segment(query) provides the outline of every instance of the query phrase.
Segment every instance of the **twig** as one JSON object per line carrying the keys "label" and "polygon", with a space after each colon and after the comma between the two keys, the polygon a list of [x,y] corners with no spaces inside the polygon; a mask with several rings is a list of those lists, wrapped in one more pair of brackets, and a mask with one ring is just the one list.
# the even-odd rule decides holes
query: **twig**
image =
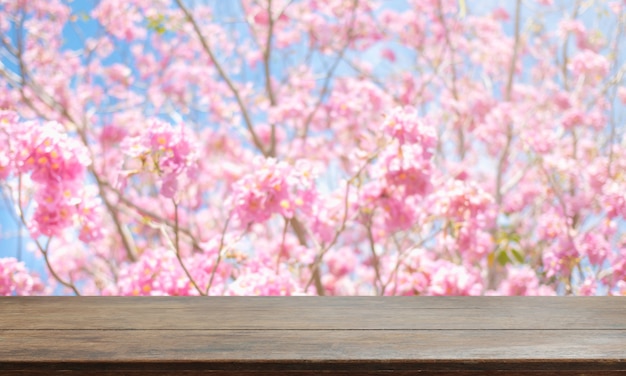
{"label": "twig", "polygon": [[205,295],[209,294],[210,287],[211,287],[218,267],[222,259],[222,253],[224,248],[225,242],[225,235],[231,218],[230,214],[225,223],[221,234],[220,243],[218,250],[218,257],[212,269],[208,284],[205,291]]}
{"label": "twig", "polygon": [[175,242],[172,242],[171,238],[170,238],[164,225],[160,225],[158,226],[161,232],[175,252],[176,257],[189,280],[196,290],[200,295],[205,295],[203,291],[201,290],[183,262],[182,257],[180,253],[179,243],[178,218],[178,205],[175,200],[172,200],[175,208],[174,212],[175,216],[174,226]]}
{"label": "twig", "polygon": [[252,138],[253,143],[256,147],[264,156],[268,157],[269,153],[265,149],[254,129],[252,121],[238,90],[230,79],[214,54],[206,39],[203,35],[197,22],[191,13],[182,2],[181,0],[174,0],[192,26],[197,37],[198,37],[204,51],[208,54],[214,65],[219,75],[224,81],[234,96],[243,117],[246,127]]}
{"label": "twig", "polygon": [[[509,69],[505,95],[505,100],[510,102],[512,93],[513,81],[520,41],[520,29],[521,7],[521,0],[517,0],[516,4],[515,25],[515,37],[513,53]],[[497,205],[500,206],[502,201],[503,196],[501,191],[502,181],[504,173],[504,166],[509,156],[511,146],[513,137],[513,127],[510,122],[507,126],[507,136],[505,146],[498,161],[495,196]]]}

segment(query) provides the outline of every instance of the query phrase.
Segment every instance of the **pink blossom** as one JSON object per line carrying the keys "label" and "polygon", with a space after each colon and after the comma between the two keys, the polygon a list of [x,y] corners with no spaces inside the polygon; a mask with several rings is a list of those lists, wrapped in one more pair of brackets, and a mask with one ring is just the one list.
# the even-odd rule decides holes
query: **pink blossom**
{"label": "pink blossom", "polygon": [[527,265],[515,266],[507,265],[507,278],[501,282],[497,292],[498,295],[511,296],[525,296],[548,295],[555,295],[555,292],[546,287],[541,285],[538,277],[536,271],[531,268]]}
{"label": "pink blossom", "polygon": [[569,67],[577,78],[578,77],[583,76],[592,82],[596,82],[605,78],[609,70],[609,63],[605,56],[601,55],[590,50],[584,50],[573,56],[572,60]]}
{"label": "pink blossom", "polygon": [[578,288],[577,295],[582,296],[594,296],[596,295],[597,287],[597,281],[592,277],[587,277]]}
{"label": "pink blossom", "polygon": [[560,21],[558,25],[558,30],[561,38],[566,38],[570,32],[577,36],[584,36],[586,33],[586,29],[584,25],[580,20],[565,19]]}
{"label": "pink blossom", "polygon": [[77,139],[69,137],[61,125],[55,122],[47,122],[40,125],[33,123],[23,123],[29,133],[21,143],[22,152],[17,162],[19,171],[23,173],[32,173],[31,178],[42,185],[57,184],[62,181],[67,182],[77,182],[84,177],[86,168],[91,162],[86,148]]}
{"label": "pink blossom", "polygon": [[430,192],[432,186],[431,184],[432,166],[429,157],[428,152],[425,153],[422,146],[414,144],[394,145],[393,144],[382,153],[380,158],[385,172],[384,175],[388,185],[403,187],[407,196],[416,195],[424,196]]}
{"label": "pink blossom", "polygon": [[100,141],[104,144],[111,145],[115,145],[121,142],[128,134],[128,130],[124,127],[118,125],[112,124],[108,124],[103,127],[100,134]]}
{"label": "pink blossom", "polygon": [[159,249],[150,249],[143,252],[137,263],[127,265],[120,271],[117,283],[115,287],[110,287],[107,293],[118,295],[136,295],[147,296],[170,295],[174,296],[179,295],[199,295],[193,287],[190,281],[179,264],[173,250]]}
{"label": "pink blossom", "polygon": [[513,124],[516,118],[518,109],[514,107],[510,102],[501,102],[492,107],[490,111],[484,116],[484,121],[480,122],[478,125],[475,133],[477,137],[485,143],[489,152],[493,155],[497,155],[498,151],[504,147],[505,143],[505,129],[501,124]]}
{"label": "pink blossom", "polygon": [[379,182],[375,181],[366,185],[363,189],[361,196],[365,214],[372,214],[381,213],[384,220],[385,228],[390,232],[407,229],[413,226],[417,215],[415,197],[405,197],[404,194],[382,184]]}
{"label": "pink blossom", "polygon": [[0,258],[0,296],[23,295],[38,295],[44,293],[44,286],[38,277],[28,272],[23,262],[18,262],[15,258],[10,257],[6,258]]}
{"label": "pink blossom", "polygon": [[608,259],[611,254],[611,246],[604,236],[595,232],[588,232],[581,236],[577,241],[577,248],[581,254],[588,257],[589,261],[592,265],[601,265]]}
{"label": "pink blossom", "polygon": [[460,265],[455,265],[442,260],[435,263],[436,266],[434,271],[431,275],[431,283],[428,292],[431,295],[441,296],[442,295],[450,296],[471,295],[480,295],[483,290],[483,283],[482,279],[474,269],[468,269]]}
{"label": "pink blossom", "polygon": [[168,124],[156,119],[151,119],[146,128],[139,136],[125,139],[124,147],[131,158],[141,161],[142,170],[148,172],[156,174],[159,178],[161,185],[160,192],[164,197],[173,198],[180,190],[181,183],[185,183],[195,176],[198,153],[197,146],[190,131],[186,130],[182,124],[176,130]]}
{"label": "pink blossom", "polygon": [[585,114],[581,111],[577,109],[570,109],[565,112],[562,119],[563,127],[566,129],[570,129],[576,126],[584,125],[585,121]]}
{"label": "pink blossom", "polygon": [[130,41],[143,38],[146,34],[145,29],[138,26],[141,19],[139,12],[132,2],[117,0],[105,0],[99,2],[97,7],[91,13],[92,17],[99,21],[106,29],[110,33],[119,39]]}
{"label": "pink blossom", "polygon": [[344,211],[344,200],[340,197],[340,193],[346,190],[341,186],[337,193],[333,195],[329,195],[321,196],[313,202],[311,210],[312,216],[308,222],[312,232],[319,238],[321,243],[327,243],[331,242],[337,230],[337,227],[343,217]]}
{"label": "pink blossom", "polygon": [[406,261],[400,264],[398,270],[396,277],[391,281],[392,283],[386,291],[386,295],[421,295],[427,293],[430,283],[430,274],[436,265],[435,256],[433,253],[421,248],[415,248],[407,251]]}
{"label": "pink blossom", "polygon": [[610,182],[604,186],[603,191],[603,203],[605,207],[607,212],[607,216],[612,219],[620,215],[622,218],[626,218],[626,191],[622,185],[615,182]]}
{"label": "pink blossom", "polygon": [[538,219],[538,231],[537,233],[540,239],[555,239],[566,234],[567,230],[567,226],[566,219],[561,215],[554,210],[546,210]]}
{"label": "pink blossom", "polygon": [[4,111],[0,110],[0,149],[1,147],[0,156],[0,180],[7,179],[12,174],[14,166],[12,145],[13,141],[11,136],[15,134],[18,125],[19,119],[16,113],[8,111]]}
{"label": "pink blossom", "polygon": [[394,52],[392,49],[386,48],[381,51],[381,56],[391,62],[395,62],[396,61],[396,57]]}
{"label": "pink blossom", "polygon": [[421,147],[421,153],[423,158],[429,158],[432,154],[432,149],[436,144],[436,135],[434,127],[418,117],[417,112],[409,109],[395,108],[392,112],[387,115],[382,126],[384,132],[394,138],[398,140],[401,145],[406,143],[417,144]]}
{"label": "pink blossom", "polygon": [[312,171],[307,169],[306,164],[300,164],[293,167],[284,162],[279,162],[271,158],[255,158],[253,162],[254,171],[246,175],[233,185],[233,194],[231,200],[235,213],[244,225],[250,223],[267,221],[273,214],[280,214],[287,218],[292,218],[296,210],[307,210],[315,196],[311,181]]}
{"label": "pink blossom", "polygon": [[580,255],[574,243],[572,243],[569,239],[564,237],[557,242],[551,245],[543,254],[543,265],[545,269],[546,275],[549,278],[569,275],[572,269],[577,262]]}
{"label": "pink blossom", "polygon": [[104,209],[100,200],[97,195],[97,190],[92,185],[91,189],[85,191],[81,202],[77,208],[77,214],[80,225],[79,239],[86,243],[96,241],[101,239],[105,236],[106,232],[102,222],[104,214]]}
{"label": "pink blossom", "polygon": [[287,177],[290,172],[290,168],[285,162],[277,162],[272,159],[265,160],[258,158],[252,163],[256,168],[254,172],[245,176],[233,185],[233,202],[235,212],[244,224],[251,222],[263,222],[270,218],[272,214],[279,213],[290,219],[293,215],[293,206],[290,199],[289,186],[287,181]]}
{"label": "pink blossom", "polygon": [[609,9],[616,15],[621,15],[622,10],[626,4],[622,1],[610,1],[608,5]]}
{"label": "pink blossom", "polygon": [[228,295],[242,295],[265,296],[287,296],[295,294],[303,293],[298,289],[298,285],[289,272],[281,267],[278,272],[274,270],[263,267],[253,265],[251,269],[246,270],[229,286]]}
{"label": "pink blossom", "polygon": [[500,8],[496,8],[493,12],[493,16],[496,20],[501,21],[506,21],[510,19],[510,16],[506,9],[502,8],[498,7]]}
{"label": "pink blossom", "polygon": [[[141,252],[139,259],[134,263],[126,262],[121,266],[116,283],[112,283],[104,289],[103,295],[160,296],[184,296],[200,294],[187,275],[179,262],[173,249],[157,248],[147,248]],[[212,240],[201,245],[202,249],[192,255],[181,256],[183,262],[197,286],[205,292],[212,274],[214,279],[208,293],[212,295],[223,294],[226,288],[225,284],[232,274],[232,268],[228,263],[224,262],[217,266],[213,274],[217,254],[218,244]]]}
{"label": "pink blossom", "polygon": [[494,218],[493,207],[492,207],[494,200],[489,194],[472,182],[466,182],[458,180],[452,180],[445,185],[445,189],[441,189],[435,194],[436,198],[436,209],[439,214],[447,218],[460,222],[472,222],[477,220],[489,225]]}
{"label": "pink blossom", "polygon": [[467,262],[472,263],[477,262],[486,257],[494,248],[494,242],[491,235],[487,232],[483,230],[475,222],[461,226],[458,231],[457,247],[460,253]]}
{"label": "pink blossom", "polygon": [[107,77],[110,81],[114,83],[119,84],[125,87],[129,86],[132,82],[132,71],[128,66],[118,63],[106,68],[106,73]]}
{"label": "pink blossom", "polygon": [[357,267],[359,261],[357,258],[357,253],[352,249],[348,247],[343,247],[329,252],[325,255],[324,260],[329,269],[330,273],[337,278],[341,278],[354,272]]}
{"label": "pink blossom", "polygon": [[73,217],[76,212],[76,205],[81,202],[80,191],[87,168],[91,161],[86,148],[79,140],[70,137],[60,124],[56,122],[47,122],[42,124],[32,121],[18,123],[15,115],[3,113],[0,120],[4,129],[3,133],[11,135],[10,143],[7,147],[8,154],[4,159],[14,166],[14,174],[30,174],[31,179],[36,183],[34,198],[37,203],[30,227],[34,235],[54,236],[59,234],[66,228],[73,224]]}
{"label": "pink blossom", "polygon": [[620,86],[619,88],[618,86],[617,93],[618,97],[622,104],[626,104],[626,86]]}
{"label": "pink blossom", "polygon": [[3,153],[1,154],[0,155],[0,180],[5,180],[11,173],[9,156],[4,153]]}
{"label": "pink blossom", "polygon": [[66,228],[71,226],[73,222],[72,217],[75,211],[73,207],[65,206],[57,206],[56,208],[52,209],[43,205],[37,207],[33,216],[33,223],[31,226],[31,231],[35,234],[47,236],[51,237],[52,236],[58,235]]}

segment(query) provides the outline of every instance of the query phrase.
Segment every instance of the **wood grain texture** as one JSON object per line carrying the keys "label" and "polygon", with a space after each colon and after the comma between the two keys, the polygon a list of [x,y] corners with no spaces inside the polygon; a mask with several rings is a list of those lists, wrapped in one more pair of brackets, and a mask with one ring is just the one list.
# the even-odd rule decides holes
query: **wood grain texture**
{"label": "wood grain texture", "polygon": [[421,374],[455,375],[486,374],[615,374],[626,375],[626,299],[615,297],[578,298],[448,297],[442,298],[413,297],[375,298],[358,297],[342,298],[297,297],[283,298],[247,298],[225,297],[204,298],[172,297],[137,298],[121,297],[12,297],[0,299],[0,374],[48,374],[55,371],[71,374],[80,374],[87,371],[102,375],[123,374],[211,374],[215,375],[254,374],[396,374],[400,375]]}

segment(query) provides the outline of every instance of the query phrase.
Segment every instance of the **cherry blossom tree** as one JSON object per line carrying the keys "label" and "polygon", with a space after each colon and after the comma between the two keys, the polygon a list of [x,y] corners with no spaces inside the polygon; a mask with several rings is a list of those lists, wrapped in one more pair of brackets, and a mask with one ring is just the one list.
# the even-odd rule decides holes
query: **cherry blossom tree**
{"label": "cherry blossom tree", "polygon": [[460,0],[252,0],[228,1],[148,0],[96,0],[85,11],[77,2],[56,0],[0,0],[0,185],[16,219],[28,230],[30,244],[46,263],[47,283],[13,257],[0,258],[0,295],[67,293],[84,295],[626,295],[626,142],[624,138],[626,1],[590,1],[514,0],[502,7]]}

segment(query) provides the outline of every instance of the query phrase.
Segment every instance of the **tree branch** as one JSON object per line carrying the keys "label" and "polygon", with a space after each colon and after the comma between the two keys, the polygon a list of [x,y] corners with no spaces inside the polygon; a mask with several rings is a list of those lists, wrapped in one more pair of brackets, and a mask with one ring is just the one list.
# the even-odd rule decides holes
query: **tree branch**
{"label": "tree branch", "polygon": [[249,114],[238,90],[234,85],[221,65],[214,54],[206,39],[203,35],[197,22],[191,13],[182,2],[181,0],[174,0],[192,26],[204,50],[209,56],[213,63],[219,75],[224,81],[235,98],[244,120],[246,127],[252,138],[253,143],[258,150],[266,157],[269,157],[269,152],[265,150],[264,146],[255,131],[253,125],[251,118]]}

